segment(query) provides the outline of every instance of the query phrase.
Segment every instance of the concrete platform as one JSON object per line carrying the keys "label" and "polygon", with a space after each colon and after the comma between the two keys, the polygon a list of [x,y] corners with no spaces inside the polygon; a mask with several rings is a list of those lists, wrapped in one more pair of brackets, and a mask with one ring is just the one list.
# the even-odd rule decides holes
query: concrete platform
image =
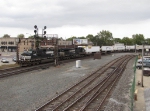
{"label": "concrete platform", "polygon": [[141,83],[142,71],[142,70],[137,69],[136,72],[136,89],[138,90],[137,95],[137,101],[135,101],[135,109],[134,107],[135,110],[133,111],[149,111],[147,110],[146,109],[146,105],[145,101],[144,92],[147,88],[150,88],[150,76],[143,76],[143,83],[144,87],[141,86],[141,84],[139,86],[138,83],[139,81]]}

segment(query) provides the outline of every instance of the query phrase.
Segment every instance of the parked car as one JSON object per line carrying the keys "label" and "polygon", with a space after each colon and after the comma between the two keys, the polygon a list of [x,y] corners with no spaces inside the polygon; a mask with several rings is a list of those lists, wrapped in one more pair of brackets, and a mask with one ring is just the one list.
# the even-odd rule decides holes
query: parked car
{"label": "parked car", "polygon": [[[143,67],[149,67],[150,69],[150,61],[148,60],[149,61],[145,60],[143,62]],[[141,63],[137,63],[136,66],[136,68],[141,69],[142,67],[142,61]]]}
{"label": "parked car", "polygon": [[16,62],[17,60],[15,56],[14,58],[13,56],[12,61]]}
{"label": "parked car", "polygon": [[[12,61],[17,62],[17,58],[15,56],[14,58],[13,56]],[[20,61],[20,58],[19,59]]]}
{"label": "parked car", "polygon": [[1,62],[5,63],[9,63],[9,62],[6,58],[2,58],[1,61]]}
{"label": "parked car", "polygon": [[[150,62],[150,59],[143,59],[143,63],[146,62]],[[139,59],[137,62],[137,63],[142,64],[142,59]]]}
{"label": "parked car", "polygon": [[144,76],[150,76],[150,68],[144,68],[143,73]]}
{"label": "parked car", "polygon": [[[143,63],[145,61],[149,61],[150,63],[150,58],[148,57],[143,57]],[[138,63],[142,63],[142,59],[138,59],[137,61]]]}

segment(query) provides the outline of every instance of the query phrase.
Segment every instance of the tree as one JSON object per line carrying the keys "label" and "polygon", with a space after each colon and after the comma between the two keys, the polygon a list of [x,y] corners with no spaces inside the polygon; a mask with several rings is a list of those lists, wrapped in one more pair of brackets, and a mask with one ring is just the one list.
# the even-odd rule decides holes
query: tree
{"label": "tree", "polygon": [[114,38],[113,41],[114,39],[114,43],[121,43],[123,41],[119,38]]}
{"label": "tree", "polygon": [[147,41],[147,45],[150,45],[150,38],[148,38],[144,40]]}
{"label": "tree", "polygon": [[4,34],[3,38],[10,38],[10,35],[6,34]]}
{"label": "tree", "polygon": [[120,41],[126,45],[132,45],[133,41],[133,40],[128,37],[125,37]]}
{"label": "tree", "polygon": [[30,36],[27,38],[34,39],[34,36]]}
{"label": "tree", "polygon": [[78,37],[78,39],[86,39],[83,35],[82,37]]}
{"label": "tree", "polygon": [[95,37],[91,34],[89,34],[84,38],[89,40],[88,41],[88,42],[92,42],[94,45],[98,45],[97,44],[95,41]]}
{"label": "tree", "polygon": [[94,36],[92,34],[88,34],[86,37],[86,39],[90,40],[91,42]]}
{"label": "tree", "polygon": [[74,41],[72,40],[78,38],[74,36],[71,37],[66,39],[66,40],[70,41]]}
{"label": "tree", "polygon": [[113,45],[113,37],[111,32],[104,30],[101,31],[97,34],[99,38],[102,42],[102,45]]}
{"label": "tree", "polygon": [[20,38],[24,38],[25,37],[24,34],[20,34],[16,37]]}
{"label": "tree", "polygon": [[132,35],[133,40],[134,44],[142,45],[142,41],[144,41],[145,40],[143,34],[134,34],[136,35]]}

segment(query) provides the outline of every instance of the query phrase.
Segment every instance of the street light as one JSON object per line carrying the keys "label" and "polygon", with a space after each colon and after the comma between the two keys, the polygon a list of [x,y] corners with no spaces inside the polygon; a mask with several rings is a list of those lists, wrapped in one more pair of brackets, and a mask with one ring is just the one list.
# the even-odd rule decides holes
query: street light
{"label": "street light", "polygon": [[19,49],[18,45],[20,42],[20,38],[16,38],[15,40],[17,44],[16,50],[16,54],[17,64],[19,63]]}

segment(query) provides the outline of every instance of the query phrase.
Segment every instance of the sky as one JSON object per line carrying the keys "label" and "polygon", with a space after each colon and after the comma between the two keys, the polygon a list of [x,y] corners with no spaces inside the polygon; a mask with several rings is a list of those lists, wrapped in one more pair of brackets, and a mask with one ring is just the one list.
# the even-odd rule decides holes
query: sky
{"label": "sky", "polygon": [[0,7],[0,36],[1,38],[4,34],[8,34],[12,37],[16,37],[20,34],[24,34],[26,38],[27,37],[34,34],[34,26],[37,25],[39,34],[42,34],[42,28],[43,30],[45,25],[47,28],[45,31],[51,36],[56,34],[60,37],[67,38],[74,36],[79,37],[83,36],[87,36],[88,34],[97,35],[100,31],[105,30],[110,31],[113,35],[114,38],[132,37],[133,34],[143,34],[145,38],[150,38],[150,0],[83,0],[31,0],[1,0]]}

